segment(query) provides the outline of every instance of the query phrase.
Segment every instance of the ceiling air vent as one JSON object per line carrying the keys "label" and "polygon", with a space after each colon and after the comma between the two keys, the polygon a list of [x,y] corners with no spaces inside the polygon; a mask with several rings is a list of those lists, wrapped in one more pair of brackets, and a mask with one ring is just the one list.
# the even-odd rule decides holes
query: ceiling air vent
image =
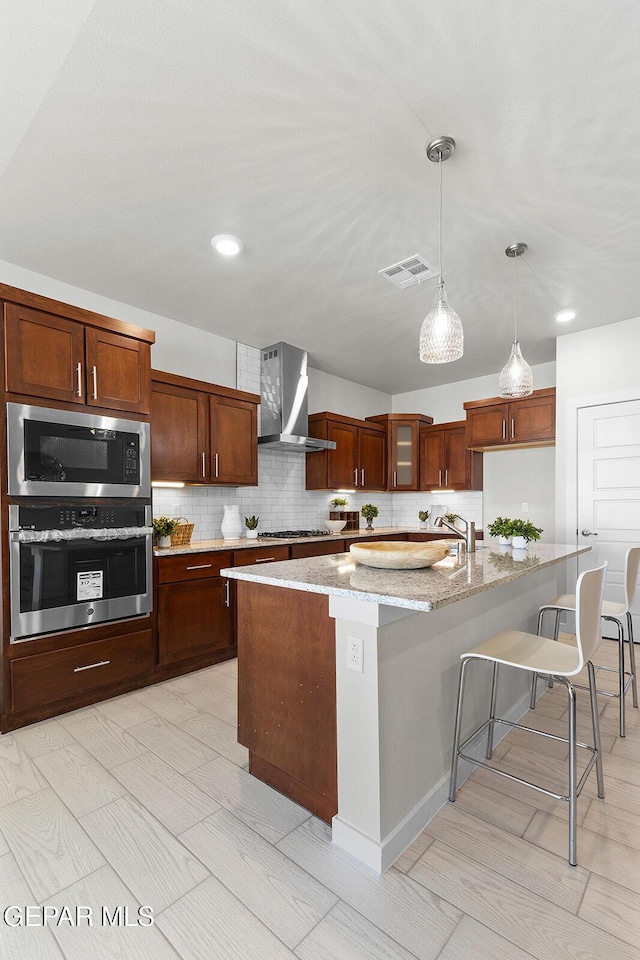
{"label": "ceiling air vent", "polygon": [[418,254],[379,271],[379,274],[383,275],[395,285],[401,288],[405,288],[424,281],[434,278],[438,275],[438,271],[427,261]]}

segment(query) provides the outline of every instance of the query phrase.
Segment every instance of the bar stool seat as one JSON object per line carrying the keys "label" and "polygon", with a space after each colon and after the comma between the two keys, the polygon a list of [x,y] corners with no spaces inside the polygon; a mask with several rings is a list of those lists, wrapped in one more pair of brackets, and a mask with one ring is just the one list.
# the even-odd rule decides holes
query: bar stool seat
{"label": "bar stool seat", "polygon": [[[600,617],[606,572],[606,564],[584,572],[578,579],[576,599],[576,644],[566,644],[518,630],[501,631],[462,655],[453,746],[449,799],[454,803],[457,787],[458,765],[461,758],[555,798],[569,803],[569,864],[576,866],[577,798],[592,768],[596,766],[598,797],[604,797],[604,791],[595,672],[591,656],[601,642]],[[568,771],[569,790],[567,794],[560,794],[518,777],[465,753],[466,745],[486,730],[487,734],[485,758],[492,759],[495,724],[506,724],[547,738],[566,742],[569,746]],[[569,701],[567,738],[553,735],[496,716],[498,672],[500,666],[524,670],[531,674],[542,673],[550,675],[566,686]],[[474,661],[484,661],[492,664],[493,668],[489,714],[489,718],[461,743],[464,690],[468,665]],[[594,746],[576,742],[576,702],[574,686],[569,678],[580,672],[586,663],[588,670]],[[577,779],[576,758],[577,746],[585,749],[592,754],[578,783]]]}
{"label": "bar stool seat", "polygon": [[[618,674],[618,692],[599,690],[600,695],[617,698],[619,702],[619,730],[621,738],[625,736],[626,706],[626,695],[631,687],[633,708],[638,708],[637,681],[632,617],[630,609],[635,597],[640,560],[640,547],[632,547],[627,550],[625,558],[624,581],[625,603],[603,600],[601,616],[604,620],[615,623],[618,634],[618,668],[613,668],[595,664],[596,669]],[[555,612],[554,640],[558,640],[560,613],[565,612],[576,612],[576,594],[563,594],[539,609],[538,634],[542,632],[543,616],[548,611]],[[629,670],[626,669],[625,656],[625,641],[623,619],[626,618],[626,630],[629,647]],[[530,705],[535,710],[537,677],[533,676]],[[588,689],[585,685],[573,684],[578,689]]]}

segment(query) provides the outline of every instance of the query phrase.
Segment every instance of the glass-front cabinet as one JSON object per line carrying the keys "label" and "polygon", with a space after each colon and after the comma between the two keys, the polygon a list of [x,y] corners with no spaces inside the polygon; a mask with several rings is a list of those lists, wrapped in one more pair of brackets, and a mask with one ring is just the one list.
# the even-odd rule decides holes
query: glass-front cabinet
{"label": "glass-front cabinet", "polygon": [[419,459],[420,447],[419,443],[420,429],[433,423],[433,418],[420,414],[402,414],[398,413],[381,415],[367,418],[367,420],[386,426],[388,455],[387,474],[387,490],[392,491],[416,491],[420,489],[420,468]]}

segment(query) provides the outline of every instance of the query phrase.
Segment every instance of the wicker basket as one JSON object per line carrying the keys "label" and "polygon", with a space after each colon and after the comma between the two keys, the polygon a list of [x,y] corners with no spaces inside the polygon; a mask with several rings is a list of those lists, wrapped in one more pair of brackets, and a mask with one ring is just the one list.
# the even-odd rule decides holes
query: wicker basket
{"label": "wicker basket", "polygon": [[171,547],[180,547],[189,546],[194,528],[194,523],[190,523],[184,517],[180,517],[175,531],[171,535]]}

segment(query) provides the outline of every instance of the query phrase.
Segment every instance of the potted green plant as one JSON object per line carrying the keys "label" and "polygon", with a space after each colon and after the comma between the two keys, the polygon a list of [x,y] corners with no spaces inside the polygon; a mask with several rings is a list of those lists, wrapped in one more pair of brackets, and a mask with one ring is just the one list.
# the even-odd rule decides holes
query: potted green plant
{"label": "potted green plant", "polygon": [[373,530],[372,520],[379,515],[379,511],[376,505],[370,504],[364,504],[361,509],[361,514],[367,521],[367,525],[366,530]]}
{"label": "potted green plant", "polygon": [[166,516],[161,516],[153,519],[152,522],[158,548],[167,548],[171,547],[171,535],[175,530],[178,524],[178,520],[170,518]]}
{"label": "potted green plant", "polygon": [[333,506],[335,510],[342,511],[348,502],[347,498],[339,497],[333,497],[330,502],[332,506]]}
{"label": "potted green plant", "polygon": [[430,515],[430,511],[420,510],[418,514],[421,529],[426,529],[427,525],[427,521]]}
{"label": "potted green plant", "polygon": [[245,517],[245,525],[247,529],[246,535],[247,539],[256,539],[258,536],[258,531],[257,529],[259,521],[259,517],[253,515],[249,517]]}
{"label": "potted green plant", "polygon": [[510,523],[510,527],[512,538],[512,545],[514,549],[526,549],[528,542],[539,540],[542,532],[542,528],[537,528],[532,522],[519,519],[513,519]]}
{"label": "potted green plant", "polygon": [[512,521],[508,518],[497,517],[487,528],[488,532],[491,537],[497,537],[500,544],[505,545],[509,545],[511,542],[512,533],[511,532],[511,525]]}

